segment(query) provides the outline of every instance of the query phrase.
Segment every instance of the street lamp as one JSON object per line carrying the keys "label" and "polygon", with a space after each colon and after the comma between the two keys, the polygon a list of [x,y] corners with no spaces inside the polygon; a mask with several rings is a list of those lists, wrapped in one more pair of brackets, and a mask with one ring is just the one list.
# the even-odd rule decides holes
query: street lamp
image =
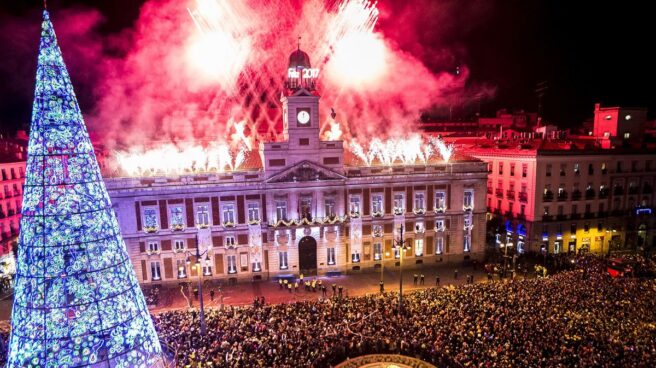
{"label": "street lamp", "polygon": [[[204,252],[200,253],[200,245],[198,242],[198,237],[196,237],[196,247],[194,267],[196,267],[198,278],[199,304],[200,314],[199,313],[200,325],[200,331],[202,336],[204,336],[206,332],[206,326],[204,312],[204,306],[202,286],[202,281],[203,271],[201,265],[201,258],[205,256],[204,262],[205,261],[207,265],[210,261],[209,254],[211,247],[207,248]],[[192,252],[186,251],[187,256],[186,260],[186,264],[189,266],[191,263],[191,258]]]}
{"label": "street lamp", "polygon": [[404,227],[401,223],[400,228],[399,238],[395,239],[394,248],[396,250],[398,250],[399,254],[400,261],[399,278],[399,310],[401,313],[403,306],[403,265],[404,253],[406,249],[405,239],[403,237]]}
{"label": "street lamp", "polygon": [[385,252],[384,255],[381,260],[381,273],[380,278],[381,292],[383,291],[384,283],[384,265],[385,257],[389,257],[390,255],[390,253],[389,252]]}

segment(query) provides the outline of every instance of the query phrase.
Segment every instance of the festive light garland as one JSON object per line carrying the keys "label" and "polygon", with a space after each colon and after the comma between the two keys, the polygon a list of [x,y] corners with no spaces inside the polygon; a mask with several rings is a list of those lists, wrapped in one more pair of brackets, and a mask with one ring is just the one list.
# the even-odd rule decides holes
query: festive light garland
{"label": "festive light garland", "polygon": [[10,342],[7,367],[163,367],[161,347],[118,226],[98,165],[48,13],[44,11],[39,52],[23,202]]}

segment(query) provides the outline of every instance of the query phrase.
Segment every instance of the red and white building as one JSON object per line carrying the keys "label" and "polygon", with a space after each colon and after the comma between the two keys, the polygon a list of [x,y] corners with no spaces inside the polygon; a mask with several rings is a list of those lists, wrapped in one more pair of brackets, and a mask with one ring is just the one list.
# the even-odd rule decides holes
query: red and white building
{"label": "red and white building", "polygon": [[14,247],[17,241],[19,230],[21,213],[23,188],[25,173],[25,160],[24,145],[18,141],[13,139],[7,139],[0,137],[0,277],[10,277],[15,271]]}
{"label": "red and white building", "polygon": [[508,240],[521,251],[534,251],[547,250],[551,253],[586,251],[605,254],[612,250],[637,249],[654,246],[654,222],[652,212],[656,204],[653,193],[656,177],[656,156],[654,148],[641,143],[641,128],[647,119],[645,109],[602,108],[597,104],[595,108],[594,131],[588,136],[564,136],[560,134],[528,135],[497,139],[481,139],[466,145],[467,153],[488,162],[487,198],[485,203],[491,215],[503,218],[505,225],[500,232],[498,241],[503,244]]}

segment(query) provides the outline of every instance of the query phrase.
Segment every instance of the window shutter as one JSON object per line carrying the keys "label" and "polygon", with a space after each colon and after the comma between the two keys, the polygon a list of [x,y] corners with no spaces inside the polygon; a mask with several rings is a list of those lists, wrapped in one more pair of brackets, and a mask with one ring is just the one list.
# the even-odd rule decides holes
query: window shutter
{"label": "window shutter", "polygon": [[185,199],[186,212],[187,222],[187,227],[191,227],[190,228],[195,226],[194,216],[193,201],[191,198],[186,198],[188,199]]}
{"label": "window shutter", "polygon": [[141,215],[140,204],[139,202],[135,202],[135,213],[136,219],[137,231],[141,231],[142,229],[142,222]]}
{"label": "window shutter", "polygon": [[140,253],[144,253],[146,252],[145,243],[146,242],[139,242],[139,247]]}
{"label": "window shutter", "polygon": [[163,240],[161,241],[162,251],[170,251],[172,248],[171,243],[172,243],[170,239],[166,239],[168,240]]}

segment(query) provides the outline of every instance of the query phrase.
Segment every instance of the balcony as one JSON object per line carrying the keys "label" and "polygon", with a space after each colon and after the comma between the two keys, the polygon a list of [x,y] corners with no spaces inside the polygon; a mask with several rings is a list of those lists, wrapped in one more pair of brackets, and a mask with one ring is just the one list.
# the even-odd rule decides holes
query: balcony
{"label": "balcony", "polygon": [[553,220],[553,216],[551,215],[543,215],[542,217],[542,221],[547,222],[551,221]]}
{"label": "balcony", "polygon": [[519,201],[525,203],[529,202],[528,201],[528,194],[525,192],[519,192]]}
{"label": "balcony", "polygon": [[599,190],[599,197],[600,199],[604,199],[608,197],[609,193],[609,190],[606,188]]}
{"label": "balcony", "polygon": [[507,189],[506,194],[507,199],[512,200],[516,199],[515,198],[515,191],[513,190],[508,190]]}
{"label": "balcony", "polygon": [[622,195],[624,194],[624,190],[622,186],[615,186],[613,189],[613,195],[618,196]]}
{"label": "balcony", "polygon": [[556,220],[561,221],[563,221],[567,219],[567,215],[563,214],[559,214],[556,216]]}
{"label": "balcony", "polygon": [[585,192],[585,199],[587,200],[594,199],[595,195],[595,191],[592,189],[587,189]]}
{"label": "balcony", "polygon": [[570,216],[570,217],[572,220],[576,220],[581,218],[581,214],[577,213],[572,213]]}
{"label": "balcony", "polygon": [[543,194],[543,202],[549,202],[553,201],[553,193],[550,191],[548,191]]}
{"label": "balcony", "polygon": [[566,201],[568,197],[568,196],[567,192],[563,190],[564,191],[559,191],[558,195],[557,196],[557,200],[560,201]]}
{"label": "balcony", "polygon": [[608,212],[606,211],[600,211],[597,213],[597,217],[602,218],[606,217],[608,216]]}
{"label": "balcony", "polygon": [[493,194],[493,189],[491,187],[487,187],[487,194]]}
{"label": "balcony", "polygon": [[496,195],[496,197],[502,198],[503,196],[503,189],[499,188],[497,188],[495,193]]}
{"label": "balcony", "polygon": [[594,213],[590,212],[585,212],[584,214],[584,218],[586,219],[590,219],[594,218]]}
{"label": "balcony", "polygon": [[572,193],[571,197],[572,201],[577,201],[581,199],[582,195],[581,191],[577,190],[574,190]]}
{"label": "balcony", "polygon": [[642,194],[651,194],[653,193],[653,189],[651,185],[647,184],[646,183],[643,187]]}
{"label": "balcony", "polygon": [[504,214],[505,217],[509,219],[511,219],[515,216],[514,215],[512,211],[506,211]]}
{"label": "balcony", "polygon": [[628,193],[632,195],[638,194],[639,192],[639,188],[636,186],[630,186],[628,190]]}

